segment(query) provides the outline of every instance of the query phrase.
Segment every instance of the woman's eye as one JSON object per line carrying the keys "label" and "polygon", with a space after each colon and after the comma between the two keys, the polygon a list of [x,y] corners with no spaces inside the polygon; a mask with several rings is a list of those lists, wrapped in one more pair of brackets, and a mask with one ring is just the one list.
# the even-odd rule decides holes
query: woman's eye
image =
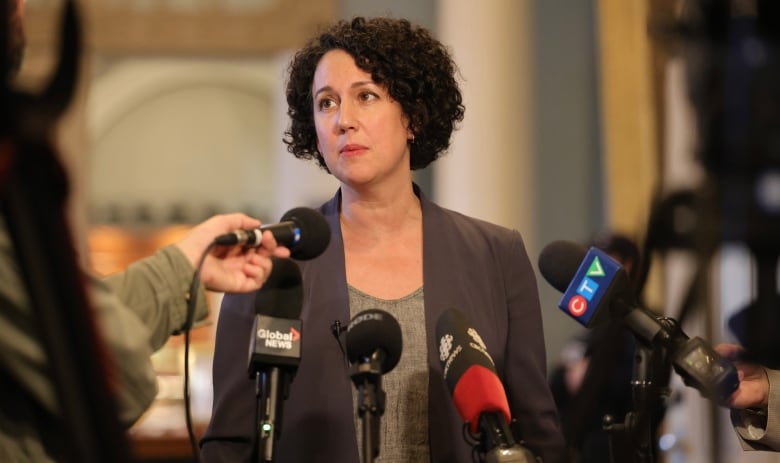
{"label": "woman's eye", "polygon": [[377,98],[378,97],[374,92],[364,91],[365,92],[361,92],[359,96],[362,101],[371,101]]}
{"label": "woman's eye", "polygon": [[332,99],[328,98],[324,98],[320,100],[319,101],[317,105],[318,109],[323,110],[330,108],[334,106],[335,106],[335,102]]}

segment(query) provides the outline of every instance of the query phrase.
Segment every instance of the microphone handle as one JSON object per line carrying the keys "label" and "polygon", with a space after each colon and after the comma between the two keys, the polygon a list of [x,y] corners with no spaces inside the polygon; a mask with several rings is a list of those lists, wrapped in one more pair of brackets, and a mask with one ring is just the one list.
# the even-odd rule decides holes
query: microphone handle
{"label": "microphone handle", "polygon": [[260,412],[262,417],[259,422],[258,434],[261,462],[273,462],[274,442],[278,436],[277,429],[277,415],[279,411],[279,397],[280,371],[278,367],[271,367],[266,371],[259,373],[262,377],[264,394]]}
{"label": "microphone handle", "polygon": [[[261,235],[264,230],[270,230],[279,245],[280,244],[289,247],[296,245],[301,239],[301,231],[299,226],[293,221],[286,221],[275,224],[265,225],[260,227]],[[257,245],[261,244],[261,239],[255,244]]]}
{"label": "microphone handle", "polygon": [[258,228],[245,230],[239,230],[218,236],[214,241],[217,245],[237,245],[252,246],[256,247],[262,245],[262,233],[266,230],[270,230],[278,244],[291,247],[299,243],[301,239],[301,228],[293,221],[285,221],[275,224],[264,225]]}
{"label": "microphone handle", "polygon": [[485,463],[534,463],[539,462],[527,448],[515,445],[514,447],[503,449],[497,448],[485,455]]}
{"label": "microphone handle", "polygon": [[480,444],[485,454],[484,463],[534,463],[538,461],[528,449],[516,443],[511,431],[502,413],[500,412],[483,412],[480,416],[479,420],[480,436]]}

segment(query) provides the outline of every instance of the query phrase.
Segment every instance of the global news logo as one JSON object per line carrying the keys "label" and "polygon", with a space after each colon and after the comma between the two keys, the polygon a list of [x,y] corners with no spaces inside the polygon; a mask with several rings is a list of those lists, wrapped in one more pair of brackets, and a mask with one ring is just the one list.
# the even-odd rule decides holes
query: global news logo
{"label": "global news logo", "polygon": [[289,332],[283,332],[276,330],[272,330],[261,328],[257,330],[257,338],[264,340],[265,347],[276,349],[284,349],[289,350],[293,348],[293,343],[300,340],[300,333],[295,328],[291,327]]}

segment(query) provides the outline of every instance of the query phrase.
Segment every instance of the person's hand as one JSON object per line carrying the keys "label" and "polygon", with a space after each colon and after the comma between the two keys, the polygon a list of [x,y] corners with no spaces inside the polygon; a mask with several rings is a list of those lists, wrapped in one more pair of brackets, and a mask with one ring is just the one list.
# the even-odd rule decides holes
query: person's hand
{"label": "person's hand", "polygon": [[588,369],[589,363],[589,357],[584,357],[566,365],[565,368],[564,378],[567,390],[571,396],[575,396],[579,391]]}
{"label": "person's hand", "polygon": [[737,370],[740,382],[739,386],[727,400],[725,404],[731,408],[743,409],[746,408],[762,408],[767,406],[769,393],[769,382],[765,369],[760,365],[739,360],[744,349],[741,346],[733,344],[719,344],[714,347],[717,353],[732,361]]}
{"label": "person's hand", "polygon": [[[279,246],[270,231],[265,231],[262,236],[262,245],[257,247],[229,246],[215,246],[205,259],[200,276],[201,281],[207,289],[225,292],[250,292],[258,289],[264,284],[271,272],[272,264],[271,257],[287,258],[291,254],[286,247]],[[258,228],[262,222],[241,213],[233,213],[214,216],[195,226],[176,245],[184,254],[194,267],[198,265],[200,258],[207,247],[217,236],[240,229]]]}

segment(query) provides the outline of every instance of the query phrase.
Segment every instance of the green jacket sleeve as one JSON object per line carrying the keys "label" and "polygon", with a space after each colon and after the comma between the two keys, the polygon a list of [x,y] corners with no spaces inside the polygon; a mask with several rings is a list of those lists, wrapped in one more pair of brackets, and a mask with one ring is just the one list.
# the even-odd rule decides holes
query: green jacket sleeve
{"label": "green jacket sleeve", "polygon": [[[142,322],[149,332],[149,343],[152,349],[156,350],[163,346],[170,335],[182,329],[186,318],[186,308],[189,290],[194,271],[193,267],[181,252],[174,246],[168,246],[161,249],[154,255],[131,264],[124,272],[107,277],[103,281],[110,291],[101,290],[101,293],[113,293],[117,299],[113,303],[120,303],[130,308],[136,317]],[[207,314],[206,298],[202,286],[199,286],[195,316],[195,321],[204,318]]]}
{"label": "green jacket sleeve", "polygon": [[[124,272],[102,280],[91,276],[86,277],[87,290],[97,327],[108,355],[109,381],[118,399],[121,421],[127,425],[132,424],[150,405],[157,393],[156,375],[150,357],[153,352],[163,346],[170,335],[181,328],[186,318],[187,293],[195,270],[178,248],[169,245],[152,256],[134,263]],[[5,224],[0,218],[0,330],[3,334],[0,338],[0,366],[19,384],[24,386],[29,396],[52,414],[59,414],[56,391],[48,372],[48,358],[38,332],[34,314],[22,279],[13,247],[5,229]],[[201,288],[198,295],[195,320],[203,318],[208,313],[205,295]]]}

